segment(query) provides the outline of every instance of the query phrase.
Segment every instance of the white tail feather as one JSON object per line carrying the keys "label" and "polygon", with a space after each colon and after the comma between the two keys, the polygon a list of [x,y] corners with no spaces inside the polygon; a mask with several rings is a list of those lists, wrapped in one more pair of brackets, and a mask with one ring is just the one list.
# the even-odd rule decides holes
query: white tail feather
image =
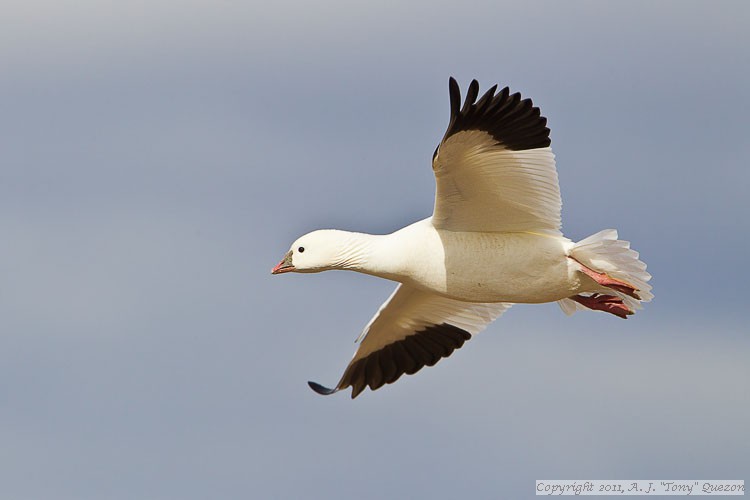
{"label": "white tail feather", "polygon": [[[630,242],[617,239],[619,234],[613,229],[607,229],[590,236],[576,243],[570,251],[570,255],[582,264],[597,272],[605,273],[611,277],[628,283],[634,286],[640,299],[635,298],[613,289],[607,289],[606,293],[617,296],[622,299],[627,307],[633,311],[642,308],[641,303],[652,301],[651,285],[647,284],[651,276],[646,270],[646,264],[639,260],[639,254],[630,248]],[[558,302],[563,311],[569,315],[586,308],[573,300],[566,298]]]}
{"label": "white tail feather", "polygon": [[565,298],[558,301],[558,303],[564,313],[569,316],[576,312],[578,310],[582,310],[586,308],[578,303],[568,298]]}

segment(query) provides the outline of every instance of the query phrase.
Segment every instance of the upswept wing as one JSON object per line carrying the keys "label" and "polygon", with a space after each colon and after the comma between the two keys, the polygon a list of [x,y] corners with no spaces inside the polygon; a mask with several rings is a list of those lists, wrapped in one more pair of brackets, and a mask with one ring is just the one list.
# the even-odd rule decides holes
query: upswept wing
{"label": "upswept wing", "polygon": [[436,227],[456,231],[505,232],[531,231],[559,235],[561,224],[561,200],[554,158],[550,148],[549,130],[546,126],[546,120],[530,99],[522,99],[519,93],[511,94],[507,87],[496,93],[496,86],[491,87],[478,101],[478,84],[476,80],[471,82],[462,108],[459,86],[452,77],[449,82],[451,114],[448,128],[433,157],[433,169],[437,184],[433,223]]}

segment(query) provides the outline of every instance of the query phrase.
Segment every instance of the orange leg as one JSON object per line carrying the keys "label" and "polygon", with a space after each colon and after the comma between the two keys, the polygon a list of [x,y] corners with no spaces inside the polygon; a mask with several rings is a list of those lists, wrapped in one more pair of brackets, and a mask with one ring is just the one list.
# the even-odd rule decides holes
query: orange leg
{"label": "orange leg", "polygon": [[587,267],[572,257],[569,257],[580,265],[580,270],[599,284],[605,287],[611,288],[634,298],[640,300],[640,296],[637,293],[638,290],[632,285],[626,282],[611,277],[604,273],[597,272]]}
{"label": "orange leg", "polygon": [[576,295],[569,298],[592,310],[598,310],[610,313],[623,319],[627,319],[627,316],[635,313],[626,306],[621,298],[614,296],[595,293],[589,296],[581,295]]}

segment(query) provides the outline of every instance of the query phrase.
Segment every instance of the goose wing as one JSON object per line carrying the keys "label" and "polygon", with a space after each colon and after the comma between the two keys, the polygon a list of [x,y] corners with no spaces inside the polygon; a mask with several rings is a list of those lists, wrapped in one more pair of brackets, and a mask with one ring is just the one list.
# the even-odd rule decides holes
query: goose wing
{"label": "goose wing", "polygon": [[328,395],[351,386],[353,399],[368,386],[373,390],[396,381],[404,374],[413,374],[425,366],[432,366],[442,358],[447,357],[473,335],[479,332],[512,305],[508,303],[468,303],[447,298],[400,284],[367,325],[360,336],[361,342],[355,354],[335,388],[330,389],[314,382],[309,382],[310,387],[320,394]]}
{"label": "goose wing", "polygon": [[519,93],[511,94],[507,87],[497,93],[494,85],[477,101],[479,86],[476,80],[471,82],[463,107],[457,82],[452,77],[449,82],[450,104],[450,122],[444,137],[435,151],[432,164],[436,182],[436,198],[432,220],[435,227],[457,231],[506,232],[530,231],[560,235],[561,219],[561,201],[557,174],[546,122],[530,99],[522,99]]}

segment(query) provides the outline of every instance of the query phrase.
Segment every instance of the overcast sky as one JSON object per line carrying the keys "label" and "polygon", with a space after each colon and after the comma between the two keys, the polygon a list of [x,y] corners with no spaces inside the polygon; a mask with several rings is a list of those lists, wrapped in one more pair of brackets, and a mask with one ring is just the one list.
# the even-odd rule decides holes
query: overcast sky
{"label": "overcast sky", "polygon": [[[747,293],[750,222],[748,116],[750,112],[750,5],[746,2],[312,2],[4,1],[0,21],[0,486],[3,498],[60,500],[254,498],[521,498],[533,495],[534,479],[749,479],[750,379]],[[533,98],[549,121],[563,196],[563,227],[573,240],[613,226],[637,249],[653,274],[655,300],[628,321],[594,312],[565,317],[555,304],[515,307],[446,361],[352,401],[347,393],[324,398],[309,391],[306,380],[335,384],[355,349],[353,341],[395,284],[352,273],[271,276],[269,272],[299,234],[326,227],[385,234],[432,213],[434,186],[429,160],[449,120],[447,81],[452,74],[464,88],[476,77],[483,90],[496,83]]]}

